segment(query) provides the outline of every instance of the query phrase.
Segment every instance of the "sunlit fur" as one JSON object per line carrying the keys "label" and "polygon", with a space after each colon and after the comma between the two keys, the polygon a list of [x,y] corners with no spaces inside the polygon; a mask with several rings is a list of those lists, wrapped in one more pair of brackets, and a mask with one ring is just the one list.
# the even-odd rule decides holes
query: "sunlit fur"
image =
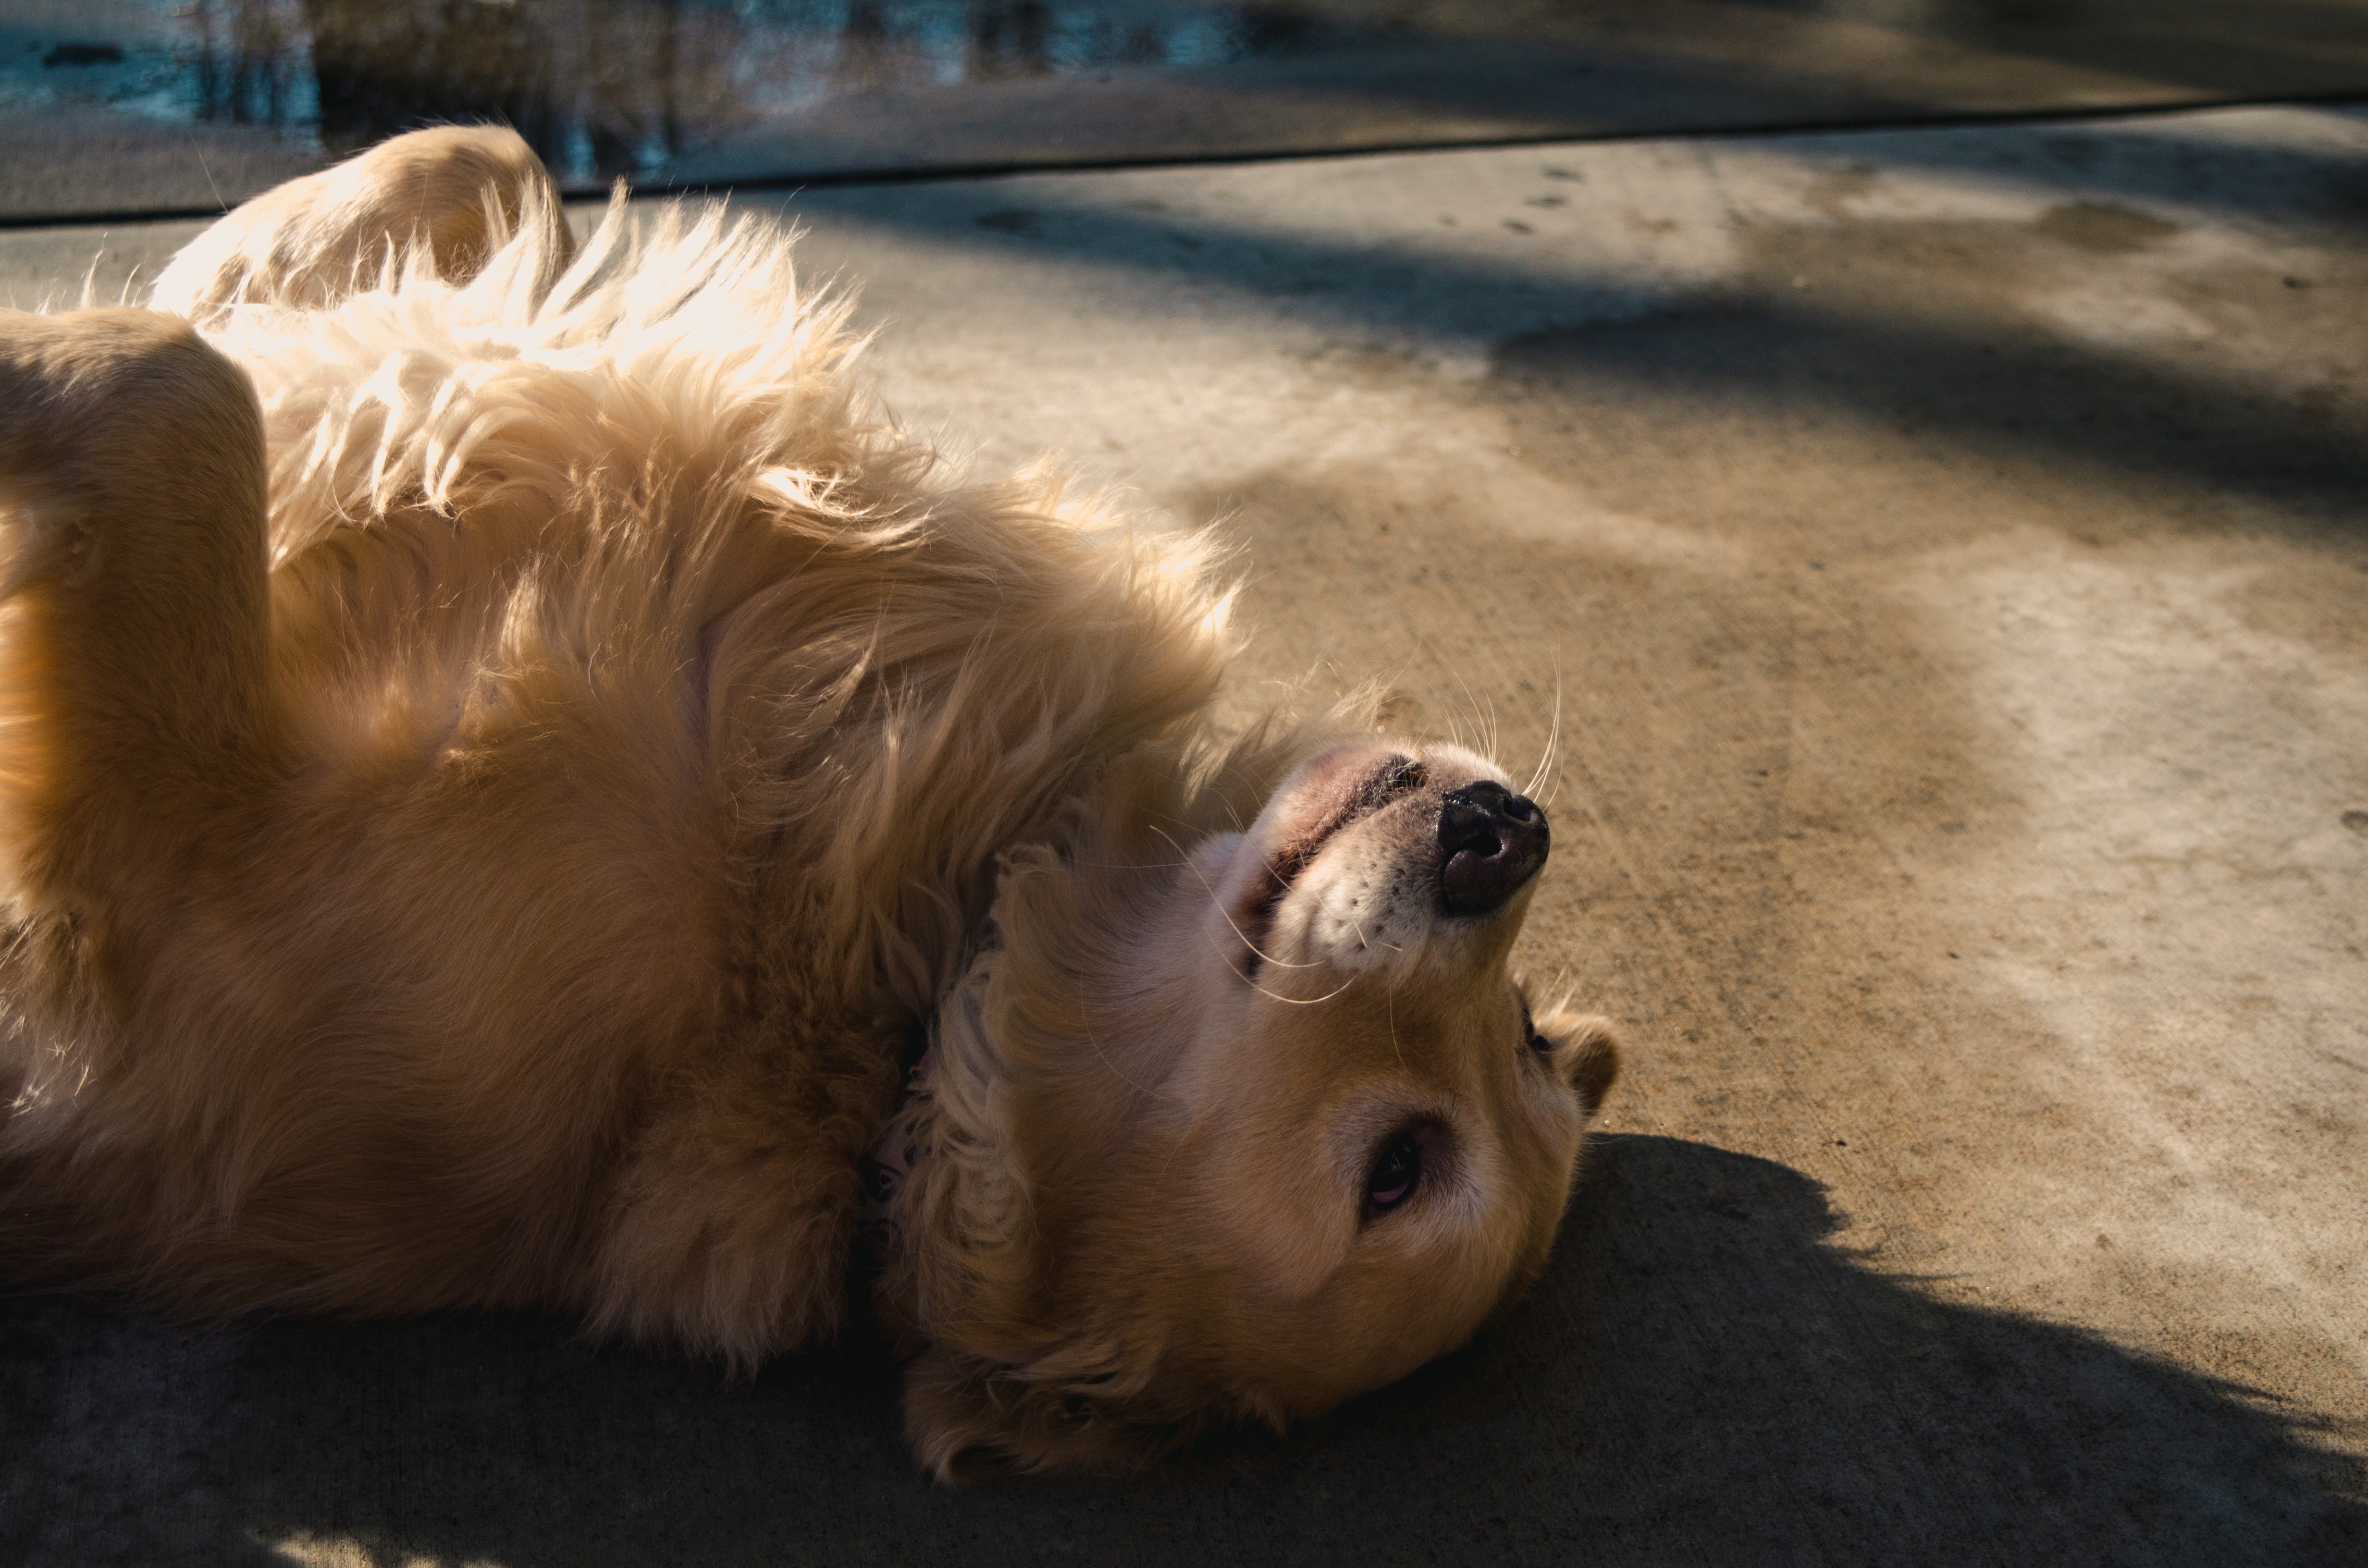
{"label": "sunlit fur", "polygon": [[[1385,952],[1310,902],[1426,856],[1440,789],[1500,772],[1454,747],[1423,751],[1438,778],[1329,845],[1258,932],[1241,918],[1273,838],[1379,747],[1352,710],[1220,743],[1206,720],[1233,646],[1206,538],[1144,528],[1049,472],[971,479],[887,421],[855,374],[843,303],[802,292],[778,232],[666,211],[640,229],[619,203],[576,252],[541,165],[507,132],[448,129],[404,138],[241,208],[181,254],[142,309],[0,315],[0,864],[8,919],[0,965],[0,1251],[17,1276],[131,1290],[190,1309],[384,1312],[536,1305],[745,1363],[828,1339],[847,1304],[860,1163],[892,1119],[926,1149],[875,1302],[907,1348],[915,1446],[941,1474],[980,1453],[1034,1466],[1135,1463],[1216,1423],[1285,1421],[1388,1380],[1464,1339],[1539,1266],[1615,1057],[1600,1021],[1556,1015],[1533,1050],[1505,962],[1527,901],[1460,923],[1404,902]],[[1362,1212],[1372,1141],[1417,1121],[1436,1150],[1406,1213]],[[917,1021],[935,1042],[924,1084],[899,1113],[900,1048]]]}

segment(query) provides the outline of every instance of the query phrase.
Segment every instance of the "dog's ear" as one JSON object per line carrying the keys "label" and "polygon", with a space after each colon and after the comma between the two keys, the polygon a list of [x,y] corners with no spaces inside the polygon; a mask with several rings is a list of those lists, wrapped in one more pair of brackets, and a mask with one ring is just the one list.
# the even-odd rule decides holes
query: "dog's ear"
{"label": "dog's ear", "polygon": [[1534,1028],[1551,1045],[1551,1061],[1578,1095],[1588,1116],[1595,1114],[1619,1075],[1621,1045],[1611,1020],[1600,1016],[1577,1014],[1558,1010],[1536,1021]]}
{"label": "dog's ear", "polygon": [[1115,1472],[1140,1469],[1191,1445],[1227,1418],[1222,1410],[1201,1409],[1179,1420],[1147,1419],[1139,1401],[1098,1394],[1076,1379],[1039,1379],[941,1346],[933,1346],[908,1363],[905,1379],[906,1436],[922,1465],[941,1481],[971,1480],[1008,1471]]}

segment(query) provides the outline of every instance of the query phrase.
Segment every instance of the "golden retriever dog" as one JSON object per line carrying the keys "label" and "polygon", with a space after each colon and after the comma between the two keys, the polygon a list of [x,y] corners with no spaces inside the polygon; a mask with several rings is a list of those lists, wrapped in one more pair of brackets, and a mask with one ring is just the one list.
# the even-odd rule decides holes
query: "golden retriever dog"
{"label": "golden retriever dog", "polygon": [[1219,737],[1209,712],[1234,647],[1208,540],[1140,526],[1046,472],[987,480],[953,471],[887,420],[854,373],[845,306],[800,290],[783,236],[760,222],[610,210],[578,247],[545,170],[509,132],[451,127],[404,137],[235,210],[172,261],[146,307],[0,315],[0,1267],[13,1278],[134,1293],[188,1311],[381,1314],[530,1306],[741,1363],[826,1343],[864,1299],[905,1356],[907,1430],[926,1466],[1127,1467],[1215,1430],[1318,1414],[1463,1343],[1542,1267],[1616,1052],[1602,1020],[1531,1007],[1508,964],[1549,840],[1545,815],[1484,756],[1379,736],[1354,709]]}

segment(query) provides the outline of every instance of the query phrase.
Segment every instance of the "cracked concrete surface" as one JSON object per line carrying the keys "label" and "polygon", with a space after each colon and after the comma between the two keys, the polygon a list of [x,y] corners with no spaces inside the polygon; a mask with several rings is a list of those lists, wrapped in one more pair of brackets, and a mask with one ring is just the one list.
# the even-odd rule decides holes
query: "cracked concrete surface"
{"label": "cracked concrete surface", "polygon": [[[880,369],[905,417],[973,437],[995,463],[1056,448],[1177,521],[1220,518],[1241,541],[1253,646],[1233,699],[1246,712],[1296,682],[1389,681],[1406,726],[1485,734],[1520,771],[1552,747],[1556,854],[1524,945],[1532,971],[1626,1020],[1630,1067],[1548,1278],[1474,1348],[1291,1438],[1173,1476],[928,1488],[900,1451],[886,1373],[864,1358],[787,1361],[737,1385],[700,1365],[577,1344],[564,1325],[507,1320],[192,1330],[72,1301],[0,1303],[0,1552],[25,1562],[660,1563],[915,1560],[2357,1562],[2368,1560],[2368,114],[2289,108],[2032,127],[1531,148],[821,192],[740,205],[799,219],[810,272],[861,279]],[[0,293],[26,301],[93,274],[106,294],[193,226],[0,236]]]}

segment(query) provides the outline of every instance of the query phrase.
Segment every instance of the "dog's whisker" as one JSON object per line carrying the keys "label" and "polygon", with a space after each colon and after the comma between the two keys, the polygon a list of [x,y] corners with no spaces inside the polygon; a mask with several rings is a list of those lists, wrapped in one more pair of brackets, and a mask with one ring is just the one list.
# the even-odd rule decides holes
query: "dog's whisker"
{"label": "dog's whisker", "polygon": [[[1473,720],[1475,741],[1480,743],[1474,748],[1491,757],[1497,751],[1497,740],[1491,715],[1463,676],[1460,668],[1432,640],[1426,636],[1421,640],[1429,649],[1435,660],[1452,675],[1462,690]],[[1459,744],[1463,744],[1460,725],[1454,725],[1451,719],[1452,733]]]}
{"label": "dog's whisker", "polygon": [[[1271,1000],[1283,1005],[1296,1006],[1320,1006],[1337,998],[1356,983],[1360,975],[1352,972],[1338,987],[1322,996],[1312,998],[1296,998],[1285,996],[1269,990],[1253,981],[1249,982],[1251,988]],[[1311,965],[1297,965],[1289,967],[1317,967]]]}
{"label": "dog's whisker", "polygon": [[[1154,1093],[1152,1089],[1139,1083],[1121,1068],[1112,1061],[1099,1036],[1089,1026],[1084,1026],[1087,1038],[1093,1048],[1097,1057],[1107,1070],[1139,1094],[1148,1096]],[[1086,1017],[1088,1011],[1083,986],[1078,986],[1079,1016]]]}
{"label": "dog's whisker", "polygon": [[1522,793],[1535,799],[1539,790],[1548,779],[1555,761],[1559,742],[1562,701],[1562,687],[1560,674],[1557,668],[1548,733],[1537,765]]}

